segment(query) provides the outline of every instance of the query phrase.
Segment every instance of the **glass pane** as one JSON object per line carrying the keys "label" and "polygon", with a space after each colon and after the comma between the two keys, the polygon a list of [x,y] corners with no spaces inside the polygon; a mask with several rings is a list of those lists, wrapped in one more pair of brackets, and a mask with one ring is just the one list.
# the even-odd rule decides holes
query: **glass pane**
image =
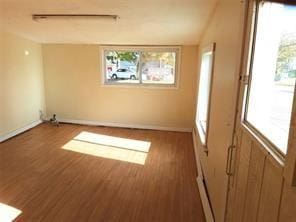
{"label": "glass pane", "polygon": [[127,51],[105,51],[105,67],[106,81],[109,83],[139,83],[139,74],[138,70],[139,64],[139,52]]}
{"label": "glass pane", "polygon": [[296,74],[296,7],[288,6],[281,4],[269,3],[265,3],[260,6],[258,17],[257,31],[254,55],[252,71],[252,76],[246,117],[248,122],[252,124],[255,128],[274,144],[284,154],[286,155],[293,98]]}
{"label": "glass pane", "polygon": [[199,84],[198,101],[197,118],[198,122],[196,123],[201,126],[204,133],[205,135],[207,128],[208,108],[209,102],[211,78],[212,68],[212,53],[213,52],[203,53],[202,58],[201,67]]}
{"label": "glass pane", "polygon": [[174,52],[143,52],[141,57],[142,67],[141,73],[142,75],[142,83],[163,84],[174,84],[175,82],[175,75],[176,57],[176,53]]}

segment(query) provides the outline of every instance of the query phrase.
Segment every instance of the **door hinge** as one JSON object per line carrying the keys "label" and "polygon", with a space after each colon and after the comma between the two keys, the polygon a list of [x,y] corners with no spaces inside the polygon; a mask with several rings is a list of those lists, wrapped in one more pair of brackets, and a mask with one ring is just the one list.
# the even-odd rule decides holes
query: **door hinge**
{"label": "door hinge", "polygon": [[248,84],[249,82],[249,75],[241,75],[240,78],[243,83],[244,84]]}

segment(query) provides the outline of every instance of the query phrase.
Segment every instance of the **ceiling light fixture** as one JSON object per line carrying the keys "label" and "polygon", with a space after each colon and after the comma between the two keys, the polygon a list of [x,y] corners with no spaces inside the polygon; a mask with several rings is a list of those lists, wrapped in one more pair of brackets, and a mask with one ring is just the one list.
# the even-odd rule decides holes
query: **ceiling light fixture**
{"label": "ceiling light fixture", "polygon": [[41,20],[56,19],[109,19],[118,20],[120,16],[116,15],[100,14],[33,14],[32,17],[33,20],[37,21]]}

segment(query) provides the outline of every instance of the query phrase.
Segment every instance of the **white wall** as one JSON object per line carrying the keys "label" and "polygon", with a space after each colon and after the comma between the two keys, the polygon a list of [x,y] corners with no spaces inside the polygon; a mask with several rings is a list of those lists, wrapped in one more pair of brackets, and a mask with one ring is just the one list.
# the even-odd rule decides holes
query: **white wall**
{"label": "white wall", "polygon": [[12,132],[33,122],[39,120],[39,110],[45,111],[44,94],[43,65],[42,62],[42,50],[41,45],[9,33],[0,32],[0,137]]}
{"label": "white wall", "polygon": [[99,45],[52,44],[45,44],[43,47],[44,65],[46,97],[47,111],[49,115],[56,113],[59,118],[81,120],[88,120],[101,122],[150,126],[179,128],[192,130],[194,123],[194,107],[196,84],[198,53],[198,46],[183,46],[182,49],[180,75],[177,89],[169,88],[160,88],[109,86],[104,86],[102,82],[103,75],[100,63]]}
{"label": "white wall", "polygon": [[214,65],[213,81],[211,99],[211,105],[209,129],[208,142],[208,156],[204,153],[201,143],[199,145],[199,156],[201,161],[210,200],[213,210],[215,221],[220,222],[224,219],[228,178],[226,174],[226,167],[227,149],[231,142],[235,108],[235,102],[237,93],[236,89],[239,76],[239,70],[243,20],[244,8],[244,3],[239,0],[228,0],[224,1],[219,1],[214,12],[201,41],[200,46],[200,52],[206,46],[214,42],[216,43],[216,49]]}

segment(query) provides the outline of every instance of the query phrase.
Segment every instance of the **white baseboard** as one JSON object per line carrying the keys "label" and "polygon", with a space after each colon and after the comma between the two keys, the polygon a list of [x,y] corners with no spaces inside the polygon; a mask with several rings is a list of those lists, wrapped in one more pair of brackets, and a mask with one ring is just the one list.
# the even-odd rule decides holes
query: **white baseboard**
{"label": "white baseboard", "polygon": [[0,143],[11,138],[28,130],[35,127],[36,126],[42,123],[42,121],[40,120],[36,120],[38,121],[35,121],[27,125],[13,131],[2,135],[0,135]]}
{"label": "white baseboard", "polygon": [[152,125],[132,124],[115,123],[111,122],[103,122],[87,120],[65,119],[67,118],[58,118],[58,121],[62,123],[68,123],[84,125],[100,126],[115,127],[126,128],[145,129],[156,130],[167,131],[186,132],[192,132],[192,129],[190,128],[184,128],[172,127],[158,126]]}
{"label": "white baseboard", "polygon": [[202,178],[198,176],[197,179],[197,183],[201,199],[205,216],[207,222],[214,222],[214,218],[213,215],[209,201],[208,196],[206,191],[204,182]]}
{"label": "white baseboard", "polygon": [[194,147],[195,156],[198,173],[197,182],[198,187],[202,203],[204,212],[206,219],[207,222],[214,222],[214,218],[210,203],[209,198],[206,191],[203,174],[201,163],[200,158],[199,160],[198,149],[197,145],[196,136],[194,131],[193,129],[192,135]]}
{"label": "white baseboard", "polygon": [[198,149],[196,138],[195,134],[195,130],[192,131],[192,136],[194,148],[194,149],[196,164],[199,178],[200,176],[202,180],[204,177],[203,178],[203,173],[201,163],[199,158]]}

